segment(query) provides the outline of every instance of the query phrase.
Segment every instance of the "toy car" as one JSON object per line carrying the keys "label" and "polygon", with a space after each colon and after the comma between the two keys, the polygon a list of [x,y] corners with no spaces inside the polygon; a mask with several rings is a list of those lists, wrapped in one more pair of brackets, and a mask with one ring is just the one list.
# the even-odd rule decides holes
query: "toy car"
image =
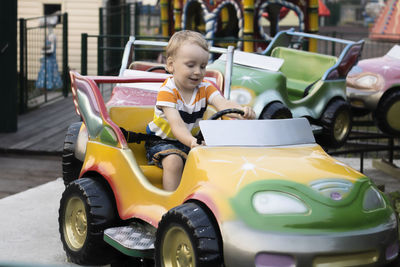
{"label": "toy car", "polygon": [[[276,35],[262,54],[267,55],[270,61],[282,60],[281,67],[271,68],[264,63],[264,67],[260,66],[255,67],[253,63],[256,60],[248,60],[249,56],[242,52],[235,52],[235,57],[239,57],[233,67],[232,76],[232,87],[231,98],[242,104],[252,105],[259,118],[266,119],[274,118],[303,117],[308,118],[311,124],[322,127],[322,132],[316,136],[319,143],[328,147],[339,147],[344,144],[351,130],[352,119],[349,105],[346,99],[345,84],[346,75],[354,64],[358,61],[363,45],[363,41],[356,42],[288,30],[280,32]],[[299,47],[298,39],[312,38],[332,43],[344,44],[344,48],[338,57],[304,51],[292,48],[295,41]],[[208,68],[223,71],[224,60],[218,59]]]}
{"label": "toy car", "polygon": [[[363,45],[363,41],[356,42],[293,31],[293,30],[279,32],[263,53],[265,55],[235,51],[233,69],[229,70],[232,74],[231,85],[225,92],[225,97],[233,99],[240,104],[252,106],[260,119],[294,118],[303,117],[308,119],[318,131],[317,140],[320,144],[329,147],[339,147],[344,144],[351,130],[352,120],[350,106],[346,99],[346,75],[359,58]],[[299,39],[313,38],[333,43],[344,44],[344,48],[339,58],[332,56],[309,52],[291,48],[295,42],[299,47]],[[126,76],[125,71],[130,69],[141,70],[160,71],[164,66],[155,63],[135,62],[134,58],[135,52],[135,42],[131,40],[126,46],[119,76]],[[226,61],[224,55],[210,64],[207,68],[219,82],[221,87],[224,83],[224,79],[226,71]],[[152,45],[165,46],[164,42],[152,42]]]}
{"label": "toy car", "polygon": [[[138,70],[133,77],[88,77],[71,71],[71,82],[76,108],[84,123],[67,134],[66,146],[71,157],[75,156],[76,162],[69,165],[69,180],[60,202],[59,217],[59,229],[62,243],[68,257],[72,262],[84,265],[106,264],[121,258],[121,254],[146,259],[154,259],[156,266],[346,266],[383,265],[395,259],[398,253],[397,218],[387,199],[367,177],[329,156],[315,141],[308,121],[304,118],[268,120],[203,120],[200,126],[207,145],[194,148],[189,152],[180,184],[174,193],[162,189],[162,170],[146,162],[143,142],[127,143],[120,129],[122,127],[143,137],[146,125],[152,118],[156,95],[153,85],[164,80],[158,77],[143,77]],[[104,105],[97,83],[117,83],[110,101]],[[80,169],[76,178],[71,173],[72,165]],[[217,112],[213,117],[219,117],[226,112]]]}
{"label": "toy car", "polygon": [[373,112],[374,117],[378,127],[383,132],[391,135],[400,136],[400,121],[398,118],[400,111],[400,45],[395,45],[387,54],[381,57],[361,60],[350,72],[347,78],[347,95],[355,114],[364,115]]}

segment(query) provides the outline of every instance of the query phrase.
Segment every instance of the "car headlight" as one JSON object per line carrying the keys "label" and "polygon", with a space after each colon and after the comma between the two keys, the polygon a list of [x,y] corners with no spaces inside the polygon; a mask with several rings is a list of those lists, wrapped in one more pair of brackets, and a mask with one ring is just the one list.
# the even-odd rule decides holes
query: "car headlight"
{"label": "car headlight", "polygon": [[382,76],[378,74],[370,72],[365,72],[360,74],[354,75],[348,75],[346,81],[348,86],[358,89],[371,90],[381,90],[384,86],[384,80]]}
{"label": "car headlight", "polygon": [[253,100],[254,96],[254,92],[250,90],[243,88],[238,88],[236,89],[232,87],[232,90],[230,94],[230,99],[241,105],[250,105]]}
{"label": "car headlight", "polygon": [[301,200],[294,196],[286,193],[274,191],[262,191],[254,194],[252,199],[252,203],[254,208],[259,214],[268,215],[274,214],[307,213],[309,209],[307,207]]}
{"label": "car headlight", "polygon": [[382,196],[379,192],[378,190],[373,187],[371,187],[367,189],[364,195],[363,204],[363,209],[366,211],[373,211],[379,209],[385,208],[386,206],[385,202]]}
{"label": "car headlight", "polygon": [[361,77],[356,80],[356,85],[360,87],[370,88],[374,86],[373,85],[377,83],[378,79],[376,76],[370,75],[366,75]]}

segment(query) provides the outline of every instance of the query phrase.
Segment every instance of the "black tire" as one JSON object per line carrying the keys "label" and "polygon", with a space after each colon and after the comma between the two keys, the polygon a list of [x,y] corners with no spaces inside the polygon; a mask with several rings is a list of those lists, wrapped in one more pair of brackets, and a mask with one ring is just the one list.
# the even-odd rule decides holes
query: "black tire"
{"label": "black tire", "polygon": [[223,262],[222,249],[222,244],[218,229],[215,225],[216,223],[199,204],[192,203],[186,203],[170,210],[162,217],[157,230],[155,246],[155,258],[156,266],[160,267],[183,266],[194,266],[198,267],[215,266],[222,266]]}
{"label": "black tire", "polygon": [[77,179],[80,173],[82,166],[83,162],[75,157],[75,148],[77,140],[82,123],[83,122],[77,122],[70,125],[67,131],[64,142],[62,157],[62,164],[63,180],[65,185],[67,185],[71,182]]}
{"label": "black tire", "polygon": [[291,112],[289,108],[286,107],[283,103],[279,102],[272,102],[265,107],[260,116],[260,119],[282,119],[291,118],[293,117]]}
{"label": "black tire", "polygon": [[103,265],[111,263],[116,257],[120,255],[119,252],[109,245],[103,239],[103,233],[105,229],[116,225],[117,219],[115,206],[111,200],[112,198],[99,182],[89,178],[82,178],[70,183],[66,188],[61,198],[59,212],[59,230],[63,247],[66,252],[68,258],[71,262],[82,265]]}
{"label": "black tire", "polygon": [[327,107],[321,117],[320,122],[323,129],[322,133],[316,137],[317,141],[321,146],[332,148],[337,148],[343,145],[346,141],[351,130],[352,126],[352,119],[351,108],[349,104],[345,101],[341,99],[337,99],[329,103]]}
{"label": "black tire", "polygon": [[383,132],[390,135],[396,136],[400,136],[400,121],[399,117],[400,113],[400,90],[397,90],[390,93],[382,99],[374,113],[374,114],[378,128]]}

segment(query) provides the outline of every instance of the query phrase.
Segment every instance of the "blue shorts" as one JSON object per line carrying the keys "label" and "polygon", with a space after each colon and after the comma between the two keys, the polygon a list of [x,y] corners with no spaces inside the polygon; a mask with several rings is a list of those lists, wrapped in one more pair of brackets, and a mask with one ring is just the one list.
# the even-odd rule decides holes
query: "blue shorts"
{"label": "blue shorts", "polygon": [[184,145],[178,141],[174,141],[161,139],[157,140],[146,141],[145,145],[146,151],[146,156],[149,162],[149,164],[153,164],[159,166],[157,167],[163,168],[161,163],[163,158],[171,154],[175,154],[181,157],[184,163],[190,150],[190,148]]}

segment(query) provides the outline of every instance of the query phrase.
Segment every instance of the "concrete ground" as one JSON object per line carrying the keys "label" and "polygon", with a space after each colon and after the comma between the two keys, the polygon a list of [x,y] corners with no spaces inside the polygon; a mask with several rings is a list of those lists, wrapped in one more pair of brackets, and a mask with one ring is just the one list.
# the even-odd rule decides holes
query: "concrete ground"
{"label": "concrete ground", "polygon": [[14,154],[0,154],[0,199],[37,186],[54,180],[58,177],[62,176],[61,156],[44,155]]}
{"label": "concrete ground", "polygon": [[64,186],[61,178],[55,180],[36,187],[4,198],[0,200],[0,212],[1,216],[0,225],[0,267],[3,262],[13,262],[34,264],[67,265],[66,257],[62,247],[58,231],[58,210],[59,202]]}
{"label": "concrete ground", "polygon": [[[74,264],[68,263],[62,247],[58,230],[58,212],[59,202],[64,186],[61,178],[56,179],[54,178],[49,182],[19,193],[8,196],[0,199],[0,212],[1,216],[0,225],[0,266],[10,266],[6,262],[37,264],[44,264],[47,266],[74,266]],[[373,168],[373,161],[369,159],[364,161],[364,173],[372,179],[378,184],[385,184],[386,191],[390,192],[400,190],[400,180],[381,171]],[[360,166],[360,159],[355,159],[337,158],[358,170]],[[54,164],[54,162],[46,163],[42,160],[42,164]],[[400,166],[399,160],[394,163]]]}

